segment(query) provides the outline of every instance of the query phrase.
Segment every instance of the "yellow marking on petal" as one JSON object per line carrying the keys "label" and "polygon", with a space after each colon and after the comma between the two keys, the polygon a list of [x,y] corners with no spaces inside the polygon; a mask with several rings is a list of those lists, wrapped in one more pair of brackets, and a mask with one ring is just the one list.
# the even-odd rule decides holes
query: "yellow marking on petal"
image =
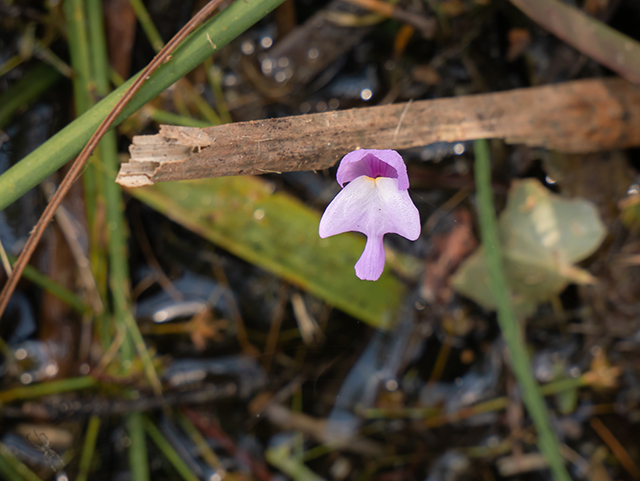
{"label": "yellow marking on petal", "polygon": [[364,176],[366,180],[371,181],[376,185],[377,179],[378,178],[373,178],[368,176]]}

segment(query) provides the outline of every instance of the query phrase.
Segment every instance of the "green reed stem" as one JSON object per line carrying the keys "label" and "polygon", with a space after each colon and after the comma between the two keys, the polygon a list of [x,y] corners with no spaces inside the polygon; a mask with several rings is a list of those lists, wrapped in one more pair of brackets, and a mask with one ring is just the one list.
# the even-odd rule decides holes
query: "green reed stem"
{"label": "green reed stem", "polygon": [[153,22],[144,4],[141,0],[128,0],[133,9],[139,22],[141,25],[146,36],[155,52],[158,53],[163,48],[165,44]]}
{"label": "green reed stem", "polygon": [[131,469],[131,477],[132,481],[149,481],[150,479],[144,425],[143,415],[137,411],[127,416],[127,430],[131,442],[128,453],[129,455],[129,462]]}
{"label": "green reed stem", "polygon": [[[118,157],[116,132],[112,130],[105,135],[99,145],[99,156],[102,162],[101,178],[106,214],[106,230],[109,265],[109,286],[112,292],[113,304],[113,312],[116,324],[125,325],[125,316],[129,315],[130,309],[130,282],[128,266],[126,223],[124,212],[124,204],[120,187],[114,182],[119,164]],[[110,90],[109,77],[109,69],[103,13],[101,0],[87,0],[87,10],[90,27],[91,50],[95,75],[96,93],[101,97],[107,96]],[[123,361],[127,361],[129,366],[133,355],[132,342],[129,337],[122,345],[121,352]],[[111,334],[103,331],[103,344],[109,344],[111,340]],[[118,329],[116,325],[112,332]]]}
{"label": "green reed stem", "polygon": [[509,287],[505,276],[492,193],[490,156],[487,140],[476,140],[474,145],[475,157],[475,174],[481,239],[489,272],[490,287],[497,304],[497,316],[501,331],[508,348],[512,368],[522,393],[524,403],[538,431],[538,446],[548,462],[555,481],[570,481],[571,479],[565,468],[561,454],[560,442],[552,428],[543,395],[531,371],[526,345],[521,337],[519,323],[511,303]]}
{"label": "green reed stem", "polygon": [[45,382],[27,386],[22,386],[0,391],[0,403],[9,402],[17,400],[30,399],[36,398],[48,395],[93,388],[98,386],[98,381],[90,376],[83,376],[81,377],[71,378],[57,381]]}
{"label": "green reed stem", "polygon": [[23,481],[41,481],[41,479],[14,455],[4,444],[0,443],[0,472],[10,481],[16,480]]}
{"label": "green reed stem", "polygon": [[[72,67],[74,71],[73,85],[76,117],[80,116],[89,110],[94,104],[94,95],[95,85],[92,78],[91,56],[87,21],[85,0],[64,0],[64,10],[67,23],[68,41]],[[84,190],[85,207],[89,234],[89,255],[91,271],[95,277],[98,290],[104,300],[105,293],[105,283],[106,267],[100,241],[101,229],[98,223],[98,210],[100,190],[98,174],[95,165],[95,156],[87,164],[82,175]]]}
{"label": "green reed stem", "polygon": [[213,64],[213,60],[210,58],[203,63],[206,71],[208,82],[216,100],[216,104],[222,123],[231,123],[232,121],[226,102],[222,88],[222,71]]}
{"label": "green reed stem", "polygon": [[149,118],[160,124],[166,124],[184,126],[202,128],[213,126],[214,124],[207,121],[195,119],[170,112],[154,108],[150,108],[148,111]]}
{"label": "green reed stem", "polygon": [[185,481],[198,481],[198,478],[166,439],[158,428],[146,417],[144,419],[144,426],[150,437],[163,454],[166,459],[170,462],[180,476]]}
{"label": "green reed stem", "polygon": [[97,438],[98,437],[101,421],[99,417],[94,415],[89,420],[84,440],[82,454],[79,463],[76,481],[86,481],[91,470],[91,466],[95,450]]}
{"label": "green reed stem", "polygon": [[[25,267],[22,277],[32,282],[64,302],[75,310],[81,314],[89,313],[91,309],[81,298],[45,275],[32,266],[29,265]],[[16,262],[16,258],[12,256],[8,256],[12,265]]]}

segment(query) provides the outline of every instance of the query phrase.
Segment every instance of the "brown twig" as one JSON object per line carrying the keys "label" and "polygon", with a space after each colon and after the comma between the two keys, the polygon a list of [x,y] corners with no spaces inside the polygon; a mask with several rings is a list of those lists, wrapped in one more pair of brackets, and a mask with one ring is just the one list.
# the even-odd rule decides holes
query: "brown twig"
{"label": "brown twig", "polygon": [[622,465],[634,479],[640,479],[640,469],[621,443],[599,418],[594,417],[589,420],[591,426],[612,451],[615,457],[619,460]]}
{"label": "brown twig", "polygon": [[451,98],[415,101],[408,109],[406,103],[229,124],[201,129],[163,125],[158,135],[134,137],[130,150],[131,160],[121,166],[117,182],[127,187],[136,187],[159,182],[211,177],[322,169],[330,167],[348,152],[358,148],[381,149],[405,149],[442,141],[457,142],[483,138],[502,138],[511,143],[520,143],[572,153],[585,153],[640,145],[640,89],[621,78],[581,80],[562,84]]}
{"label": "brown twig", "polygon": [[577,8],[568,5],[558,0],[509,0],[534,21],[582,53],[614,71],[631,82],[640,83],[640,43],[603,23],[589,16]]}
{"label": "brown twig", "polygon": [[203,7],[166,45],[135,80],[100,125],[85,147],[76,159],[33,230],[13,269],[12,273],[0,294],[0,319],[17,284],[48,224],[52,219],[58,207],[74,182],[80,175],[87,160],[105,134],[128,103],[155,70],[164,63],[170,60],[170,55],[178,45],[218,7],[225,0],[212,0]]}

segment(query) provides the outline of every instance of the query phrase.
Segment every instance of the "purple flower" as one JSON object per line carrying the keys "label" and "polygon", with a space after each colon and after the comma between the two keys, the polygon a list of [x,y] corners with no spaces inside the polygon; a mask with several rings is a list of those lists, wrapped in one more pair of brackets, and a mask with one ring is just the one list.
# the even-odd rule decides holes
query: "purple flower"
{"label": "purple flower", "polygon": [[363,232],[367,237],[367,242],[363,253],[355,266],[356,276],[363,280],[377,280],[383,272],[385,261],[383,237],[387,233],[395,233],[413,241],[419,237],[421,229],[419,214],[408,193],[409,181],[405,164],[401,156],[395,150],[370,150],[364,149],[349,153],[341,161],[337,174],[337,181],[343,188],[328,206],[320,220],[319,235],[323,238],[350,231]]}

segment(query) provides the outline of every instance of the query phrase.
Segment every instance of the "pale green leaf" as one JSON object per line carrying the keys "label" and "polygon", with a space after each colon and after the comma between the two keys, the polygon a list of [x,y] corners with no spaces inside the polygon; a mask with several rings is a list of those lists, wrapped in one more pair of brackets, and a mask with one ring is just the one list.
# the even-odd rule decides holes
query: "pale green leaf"
{"label": "pale green leaf", "polygon": [[296,199],[284,193],[274,193],[272,183],[256,177],[225,177],[183,182],[168,182],[130,190],[129,193],[180,224],[248,262],[261,267],[316,295],[330,304],[375,327],[387,328],[392,325],[398,307],[404,297],[405,287],[390,271],[388,267],[405,263],[399,253],[388,257],[387,269],[377,282],[360,281],[355,275],[354,266],[364,248],[365,237],[357,234],[343,234],[325,239],[318,237],[319,214]]}
{"label": "pale green leaf", "polygon": [[[593,277],[586,271],[573,265],[594,253],[605,237],[606,230],[593,204],[583,199],[568,199],[550,192],[534,178],[514,182],[510,191],[507,205],[499,220],[499,231],[503,258],[514,304],[519,314],[531,313],[537,304],[548,300],[550,296],[559,293],[570,283],[584,284],[594,282]],[[488,273],[482,251],[478,250],[460,266],[454,278],[453,285],[456,290],[486,308],[495,309],[495,301],[488,287]]]}

